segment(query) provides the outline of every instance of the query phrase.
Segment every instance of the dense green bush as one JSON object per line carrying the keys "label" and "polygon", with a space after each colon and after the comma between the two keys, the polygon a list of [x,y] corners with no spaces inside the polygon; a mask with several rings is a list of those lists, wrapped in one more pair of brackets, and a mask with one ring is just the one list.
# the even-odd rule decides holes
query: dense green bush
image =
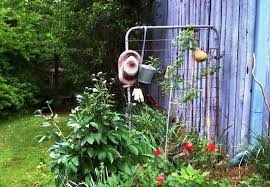
{"label": "dense green bush", "polygon": [[45,19],[52,14],[51,10],[46,2],[41,3],[37,1],[32,1],[30,2],[13,0],[15,1],[2,0],[0,3],[0,66],[0,96],[0,110],[3,115],[3,110],[7,113],[11,113],[16,112],[22,108],[26,109],[36,104],[37,96],[45,89],[41,89],[46,86],[44,79],[44,71],[47,77],[46,69],[47,65],[43,61],[49,58],[53,55],[54,41],[49,33],[50,31],[48,23]]}
{"label": "dense green bush", "polygon": [[165,131],[166,121],[166,116],[161,113],[155,109],[154,109],[150,107],[145,104],[142,105],[144,106],[139,105],[139,106],[134,107],[134,113],[132,118],[133,126],[135,129],[142,132],[152,140],[152,144],[157,146],[158,147],[162,146],[164,142]]}
{"label": "dense green bush", "polygon": [[[124,37],[126,30],[130,27],[143,22],[143,13],[150,12],[154,0],[132,0],[128,1],[122,0],[64,0],[60,1],[44,0],[43,1],[37,0],[26,1],[16,0],[11,1],[7,0],[1,0],[0,6],[0,76],[18,80],[20,84],[30,84],[38,89],[36,94],[31,88],[26,90],[37,99],[43,100],[54,98],[67,97],[72,95],[90,84],[90,75],[95,72],[102,70],[110,74],[115,76],[117,69],[117,62],[118,56],[124,49]],[[3,101],[7,105],[14,105],[15,97],[11,104],[9,100]],[[62,70],[54,74],[54,67],[58,66]],[[7,86],[12,87],[10,81],[6,81]],[[24,104],[24,108],[31,107]]]}
{"label": "dense green bush", "polygon": [[98,73],[97,77],[93,78],[93,81],[96,81],[94,88],[87,88],[85,92],[78,98],[80,101],[80,106],[72,110],[68,124],[72,128],[72,132],[68,137],[64,137],[62,133],[55,122],[55,115],[48,118],[42,125],[45,126],[52,126],[57,127],[52,131],[48,132],[46,136],[41,137],[41,141],[46,139],[53,134],[57,137],[57,141],[50,150],[50,156],[54,162],[52,168],[57,174],[57,186],[61,186],[73,183],[85,182],[86,184],[90,184],[92,180],[96,180],[97,178],[95,171],[102,165],[105,167],[108,175],[121,171],[127,173],[131,173],[130,168],[139,162],[143,162],[152,152],[152,147],[147,138],[141,133],[136,131],[128,132],[124,115],[116,112],[113,106],[114,102],[107,86],[111,84],[102,78],[102,73]]}
{"label": "dense green bush", "polygon": [[35,89],[31,84],[27,83],[21,83],[15,79],[13,79],[7,80],[0,76],[0,116],[4,116],[8,114],[8,113],[12,113],[17,111],[26,105],[30,104],[31,105],[35,103],[36,101],[34,98]]}
{"label": "dense green bush", "polygon": [[66,76],[74,86],[80,90],[85,86],[89,86],[91,74],[101,71],[106,72],[111,76],[115,76],[117,69],[117,61],[120,54],[124,49],[124,39],[125,33],[129,28],[138,24],[146,23],[147,18],[152,18],[151,10],[154,0],[112,0],[65,0],[59,3],[59,8],[56,14],[56,18],[61,24],[55,27],[55,34],[63,44],[58,51],[64,66],[67,71],[65,72]]}

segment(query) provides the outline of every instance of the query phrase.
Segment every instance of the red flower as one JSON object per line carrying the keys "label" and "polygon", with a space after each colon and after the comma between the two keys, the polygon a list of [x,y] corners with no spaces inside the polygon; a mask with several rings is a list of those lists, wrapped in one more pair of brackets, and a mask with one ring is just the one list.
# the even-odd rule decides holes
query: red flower
{"label": "red flower", "polygon": [[159,148],[158,150],[156,150],[152,153],[156,156],[160,156],[162,153],[162,152]]}
{"label": "red flower", "polygon": [[184,149],[189,152],[193,151],[194,149],[191,144],[187,143],[183,143],[182,145],[183,149]]}
{"label": "red flower", "polygon": [[163,183],[165,180],[166,179],[162,176],[158,177],[156,179],[157,184],[158,183]]}
{"label": "red flower", "polygon": [[207,151],[211,152],[215,151],[216,148],[214,144],[209,144],[205,149],[206,153]]}

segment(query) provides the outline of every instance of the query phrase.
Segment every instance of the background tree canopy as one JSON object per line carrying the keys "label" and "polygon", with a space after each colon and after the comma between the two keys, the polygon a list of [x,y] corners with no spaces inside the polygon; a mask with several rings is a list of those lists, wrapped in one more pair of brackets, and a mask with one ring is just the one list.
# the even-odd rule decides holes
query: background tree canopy
{"label": "background tree canopy", "polygon": [[132,26],[145,23],[151,21],[145,19],[146,12],[149,16],[154,0],[42,0],[1,0],[0,5],[0,111],[2,115],[7,112],[17,111],[24,107],[28,108],[42,101],[63,96],[69,96],[79,91],[89,84],[91,74],[100,71],[106,72],[110,75],[116,76],[117,69],[117,61],[118,55],[124,50],[124,36],[127,29]]}

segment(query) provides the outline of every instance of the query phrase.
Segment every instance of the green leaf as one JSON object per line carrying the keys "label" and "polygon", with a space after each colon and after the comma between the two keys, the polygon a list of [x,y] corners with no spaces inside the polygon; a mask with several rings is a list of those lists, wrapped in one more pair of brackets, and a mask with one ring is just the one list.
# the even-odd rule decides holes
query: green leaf
{"label": "green leaf", "polygon": [[103,152],[103,151],[99,153],[98,156],[99,161],[100,160],[104,160],[106,157],[106,152]]}
{"label": "green leaf", "polygon": [[114,156],[115,157],[120,157],[121,158],[122,157],[120,153],[114,148],[110,148],[108,149]]}
{"label": "green leaf", "polygon": [[79,166],[79,160],[78,156],[76,156],[71,159],[72,163],[76,166]]}
{"label": "green leaf", "polygon": [[107,152],[107,157],[112,164],[114,160],[112,153],[111,152]]}
{"label": "green leaf", "polygon": [[142,154],[142,155],[153,159],[154,158],[156,157],[152,154]]}
{"label": "green leaf", "polygon": [[116,131],[117,132],[110,133],[120,141],[122,140],[120,139],[122,139],[120,134]]}
{"label": "green leaf", "polygon": [[75,129],[79,129],[81,127],[79,123],[75,122],[70,122],[69,121],[68,126],[74,128]]}
{"label": "green leaf", "polygon": [[136,155],[138,155],[139,152],[136,146],[132,145],[129,145],[128,147],[131,152]]}
{"label": "green leaf", "polygon": [[128,165],[129,164],[124,164],[123,168],[123,172],[129,175],[132,175],[132,171]]}
{"label": "green leaf", "polygon": [[81,146],[84,146],[87,141],[87,138],[83,138],[81,142]]}
{"label": "green leaf", "polygon": [[74,163],[70,161],[68,164],[68,165],[74,173],[77,173],[77,168],[74,164]]}
{"label": "green leaf", "polygon": [[122,120],[121,119],[118,115],[115,115],[112,120],[113,124],[116,125],[118,121]]}
{"label": "green leaf", "polygon": [[95,139],[95,137],[92,133],[92,135],[90,135],[86,137],[86,141],[91,145],[92,145]]}
{"label": "green leaf", "polygon": [[115,144],[118,144],[119,143],[115,138],[113,135],[109,134],[108,135],[107,137],[111,140],[109,141],[111,141]]}
{"label": "green leaf", "polygon": [[102,137],[101,133],[96,133],[94,134],[93,135],[93,136],[98,144],[100,143]]}
{"label": "green leaf", "polygon": [[124,134],[122,134],[121,136],[122,140],[123,138],[124,140],[127,144],[131,143],[130,137],[128,135]]}
{"label": "green leaf", "polygon": [[95,128],[98,129],[98,124],[94,122],[90,122],[90,125]]}
{"label": "green leaf", "polygon": [[43,127],[47,127],[51,126],[51,123],[49,122],[42,122],[41,125]]}
{"label": "green leaf", "polygon": [[87,154],[92,158],[94,155],[94,149],[92,148],[88,148],[87,150]]}
{"label": "green leaf", "polygon": [[51,157],[49,158],[56,159],[61,155],[57,154],[59,153],[51,152],[49,156]]}
{"label": "green leaf", "polygon": [[42,136],[39,140],[38,142],[41,143],[49,139],[48,138],[47,136]]}

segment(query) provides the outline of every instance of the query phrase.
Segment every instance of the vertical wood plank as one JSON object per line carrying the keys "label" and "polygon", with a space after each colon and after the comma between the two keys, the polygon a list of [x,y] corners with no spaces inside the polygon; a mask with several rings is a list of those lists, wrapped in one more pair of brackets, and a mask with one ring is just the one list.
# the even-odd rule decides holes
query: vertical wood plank
{"label": "vertical wood plank", "polygon": [[230,86],[229,91],[230,89],[229,107],[230,111],[229,118],[229,125],[233,125],[234,128],[230,128],[229,131],[230,135],[229,136],[230,145],[232,145],[230,151],[228,152],[234,154],[235,152],[235,147],[237,143],[235,142],[237,126],[238,124],[235,123],[235,120],[237,120],[236,109],[236,99],[236,84],[238,65],[237,57],[238,47],[238,34],[239,30],[238,26],[239,22],[239,0],[234,0],[236,1],[233,1],[232,13],[232,17],[233,19],[231,24],[235,26],[232,29],[232,44],[230,54],[231,52],[231,59],[230,64],[231,62],[230,75]]}
{"label": "vertical wood plank", "polygon": [[[256,61],[257,62],[256,67],[255,74],[257,79],[262,85],[264,88],[266,82],[267,72],[269,69],[269,44],[270,38],[269,40],[270,24],[270,12],[267,10],[270,6],[270,1],[258,1],[258,9],[256,19],[257,24],[256,33],[255,47]],[[251,130],[256,133],[261,134],[265,123],[263,120],[264,107],[264,103],[261,91],[258,85],[254,82],[252,90],[253,91],[252,98],[251,121]],[[255,143],[254,135],[251,142],[251,143]],[[250,13],[255,10],[250,10],[249,14]]]}
{"label": "vertical wood plank", "polygon": [[[221,36],[221,53],[224,57],[221,59],[220,90],[220,121],[219,134],[222,134],[227,127],[231,126],[227,131],[223,141],[230,146],[229,153],[233,154],[235,152],[234,147],[248,142],[250,113],[251,103],[251,87],[252,83],[251,70],[252,55],[254,48],[255,23],[256,7],[256,0],[237,0],[233,1],[211,0],[166,0],[166,11],[167,15],[165,24],[169,25],[204,24],[209,24],[209,12],[210,14],[210,24],[215,26],[220,32]],[[205,91],[200,94],[202,100],[195,101],[192,108],[194,116],[193,124],[201,124],[197,127],[203,135],[204,134],[205,124],[205,113],[202,111],[196,111],[195,107],[205,107]],[[171,58],[175,60],[177,52],[175,48],[170,52],[164,53],[163,57],[164,61]],[[208,41],[206,32],[201,32],[200,46],[205,48]],[[190,55],[185,63],[184,69],[190,69],[193,62],[190,59]],[[252,110],[253,114],[257,112],[255,100],[260,94],[253,96],[253,106]],[[173,38],[177,32],[166,31],[165,37],[169,38]],[[207,66],[204,64],[196,65],[194,69],[198,72]],[[268,121],[270,117],[261,111],[262,122]],[[214,45],[213,36],[211,33],[209,40],[210,46]],[[167,49],[172,48],[167,41],[163,46]],[[199,85],[205,89],[205,80],[202,80]],[[266,71],[264,80],[270,79],[270,75]],[[190,77],[188,72],[184,72],[186,81]],[[212,89],[210,97],[215,98],[215,93]],[[253,123],[252,128],[255,128],[254,122],[258,120],[253,117]],[[270,20],[269,27],[266,36],[270,35]],[[163,105],[167,105],[167,99],[163,99]],[[215,109],[211,109],[212,115]],[[265,58],[269,61],[270,56]],[[270,42],[269,37],[266,42]],[[267,89],[270,85],[266,84]],[[211,7],[208,6],[211,1]],[[212,85],[215,79],[212,79]],[[215,101],[211,100],[212,104]]]}
{"label": "vertical wood plank", "polygon": [[236,98],[238,98],[236,101],[236,113],[237,117],[235,122],[237,126],[236,131],[237,132],[236,139],[237,144],[241,147],[238,148],[241,148],[242,140],[242,132],[245,131],[245,128],[242,129],[243,126],[242,121],[243,116],[245,108],[243,108],[244,104],[244,100],[245,80],[246,69],[247,61],[246,55],[247,51],[247,39],[246,35],[247,27],[247,23],[248,19],[247,14],[248,10],[247,9],[247,0],[240,0],[240,7],[239,28],[239,43],[238,54],[239,52],[238,59],[239,64],[238,67],[237,87],[237,91]]}

